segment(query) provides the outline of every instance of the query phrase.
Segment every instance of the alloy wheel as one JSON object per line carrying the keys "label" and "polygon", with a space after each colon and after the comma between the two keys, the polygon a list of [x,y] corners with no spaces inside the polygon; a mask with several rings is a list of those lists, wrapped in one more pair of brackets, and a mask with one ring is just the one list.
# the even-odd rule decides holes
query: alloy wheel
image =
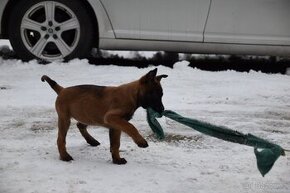
{"label": "alloy wheel", "polygon": [[72,53],[78,44],[80,39],[80,24],[78,19],[73,11],[65,5],[61,3],[53,1],[45,1],[35,5],[28,10],[25,14],[21,22],[21,38],[25,46],[32,54],[41,59],[51,61],[59,59],[62,59]]}

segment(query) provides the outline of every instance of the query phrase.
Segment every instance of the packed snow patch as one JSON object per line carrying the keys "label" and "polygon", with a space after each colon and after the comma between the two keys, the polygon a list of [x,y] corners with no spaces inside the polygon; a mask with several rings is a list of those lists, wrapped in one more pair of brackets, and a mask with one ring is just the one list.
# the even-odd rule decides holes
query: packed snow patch
{"label": "packed snow patch", "polygon": [[[167,136],[165,140],[161,142],[155,139],[146,122],[146,112],[141,108],[137,110],[131,122],[136,126],[149,142],[149,147],[145,149],[138,148],[129,136],[123,135],[121,141],[121,155],[127,159],[128,164],[120,166],[112,164],[109,148],[108,130],[104,128],[90,127],[89,132],[102,144],[97,147],[90,147],[81,136],[73,121],[67,137],[67,145],[68,151],[75,160],[68,163],[59,160],[56,144],[57,128],[57,116],[54,109],[55,93],[47,84],[40,81],[40,77],[45,73],[64,87],[79,84],[116,85],[135,80],[155,67],[140,69],[133,67],[101,66],[88,65],[87,60],[74,60],[68,63],[52,63],[48,65],[40,65],[33,61],[26,63],[16,60],[4,60],[0,58],[0,130],[1,134],[0,147],[0,192],[6,193],[19,192],[58,192],[74,192],[81,193],[96,192],[113,193],[117,192],[180,193],[194,192],[201,193],[219,192],[223,193],[242,192],[254,192],[285,193],[290,191],[290,156],[281,157],[267,176],[263,178],[257,170],[253,149],[249,147],[226,142],[206,136],[165,118],[160,120]],[[208,72],[190,68],[187,62],[180,62],[175,64],[174,69],[163,67],[158,68],[159,73],[170,75],[167,79],[162,80],[164,92],[163,102],[166,108],[173,110],[185,116],[194,118],[235,129],[245,133],[249,132],[277,143],[286,148],[290,148],[290,77],[282,75],[270,75],[252,71],[248,73],[241,73],[233,71],[217,72]]]}

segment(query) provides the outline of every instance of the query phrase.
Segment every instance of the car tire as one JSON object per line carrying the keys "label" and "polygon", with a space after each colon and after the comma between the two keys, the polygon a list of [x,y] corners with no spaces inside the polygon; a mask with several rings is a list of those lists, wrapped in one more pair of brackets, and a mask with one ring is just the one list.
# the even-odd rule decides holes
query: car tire
{"label": "car tire", "polygon": [[25,61],[36,59],[44,61],[48,61],[63,60],[67,61],[74,58],[85,58],[90,54],[95,38],[93,37],[98,35],[94,30],[93,23],[85,6],[80,0],[49,0],[19,0],[11,12],[8,26],[9,34],[9,38],[12,46],[18,57]]}

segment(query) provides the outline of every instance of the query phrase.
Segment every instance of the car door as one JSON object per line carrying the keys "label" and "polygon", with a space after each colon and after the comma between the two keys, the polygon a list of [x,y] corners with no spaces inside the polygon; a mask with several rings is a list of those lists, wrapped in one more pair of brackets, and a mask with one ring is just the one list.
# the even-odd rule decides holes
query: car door
{"label": "car door", "polygon": [[290,24],[289,20],[290,16],[290,0],[212,0],[210,11],[206,28],[205,29],[205,42],[230,43],[277,45],[290,45]]}
{"label": "car door", "polygon": [[192,41],[199,42],[203,41],[203,34],[210,4],[210,0],[136,0],[101,0],[107,12],[113,27],[116,38],[136,39],[159,40],[184,41]]}

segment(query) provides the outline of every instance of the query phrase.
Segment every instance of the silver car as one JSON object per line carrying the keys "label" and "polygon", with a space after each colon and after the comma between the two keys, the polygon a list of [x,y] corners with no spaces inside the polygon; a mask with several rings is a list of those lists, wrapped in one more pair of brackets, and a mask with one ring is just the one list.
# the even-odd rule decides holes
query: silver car
{"label": "silver car", "polygon": [[198,53],[229,54],[246,54],[261,55],[290,56],[290,0],[284,0],[0,0],[0,33],[2,38],[8,38],[19,57],[26,61],[35,58],[50,61],[61,59],[69,60],[76,57],[81,58],[86,57],[93,46],[102,49],[125,50],[140,50],[185,52]]}

